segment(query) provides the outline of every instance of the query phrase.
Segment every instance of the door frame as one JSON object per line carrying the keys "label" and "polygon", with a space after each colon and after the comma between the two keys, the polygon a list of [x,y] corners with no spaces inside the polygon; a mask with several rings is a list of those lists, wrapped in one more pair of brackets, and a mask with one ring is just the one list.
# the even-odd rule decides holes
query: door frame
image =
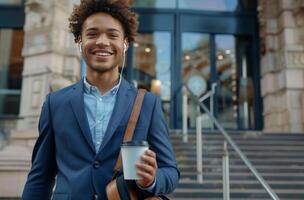
{"label": "door frame", "polygon": [[[253,129],[260,130],[263,128],[262,106],[262,99],[260,89],[260,84],[259,43],[257,12],[255,11],[239,12],[221,12],[205,11],[189,10],[167,9],[145,8],[134,8],[135,12],[139,13],[139,33],[150,33],[156,31],[169,31],[171,34],[171,98],[170,113],[170,128],[179,129],[182,127],[182,94],[181,90],[182,70],[182,63],[181,40],[183,32],[193,32],[210,34],[211,66],[211,70],[213,74],[212,80],[217,81],[216,72],[216,62],[215,57],[216,53],[215,42],[215,34],[228,34],[238,36],[247,36],[252,38],[252,46],[251,57],[254,58],[252,63],[253,69],[254,92],[255,124]],[[131,66],[132,64],[131,56],[132,52],[130,52],[128,58],[128,65]]]}

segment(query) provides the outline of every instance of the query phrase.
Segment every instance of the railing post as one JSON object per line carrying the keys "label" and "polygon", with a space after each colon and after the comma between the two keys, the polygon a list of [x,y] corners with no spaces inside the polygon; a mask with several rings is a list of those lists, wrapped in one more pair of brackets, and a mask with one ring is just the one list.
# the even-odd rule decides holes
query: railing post
{"label": "railing post", "polygon": [[183,114],[182,112],[183,118],[182,116],[183,123],[182,132],[183,142],[186,143],[188,142],[188,126],[187,122],[188,118],[188,96],[186,88],[183,85],[183,99],[182,106]]}
{"label": "railing post", "polygon": [[[210,112],[213,117],[214,115],[214,101],[215,89],[217,85],[217,83],[212,83],[211,89],[210,104]],[[214,123],[211,119],[211,129],[213,132],[214,128]]]}
{"label": "railing post", "polygon": [[4,148],[6,142],[5,139],[6,139],[4,131],[2,131],[1,127],[0,130],[0,149],[1,151],[3,147]]}
{"label": "railing post", "polygon": [[203,183],[203,163],[202,146],[202,115],[199,113],[196,119],[196,144],[197,166],[197,182],[199,183]]}
{"label": "railing post", "polygon": [[224,140],[223,155],[222,160],[222,164],[223,182],[223,200],[230,200],[230,183],[229,166],[229,155],[227,146],[227,142],[225,141]]}

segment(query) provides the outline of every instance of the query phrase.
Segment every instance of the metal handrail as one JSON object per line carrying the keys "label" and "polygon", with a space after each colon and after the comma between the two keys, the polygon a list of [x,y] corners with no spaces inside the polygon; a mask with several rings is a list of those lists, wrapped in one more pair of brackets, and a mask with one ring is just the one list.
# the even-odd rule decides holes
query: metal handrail
{"label": "metal handrail", "polygon": [[[214,101],[215,89],[217,85],[217,83],[212,83],[211,88],[211,90],[209,91],[201,97],[199,99],[200,102],[202,102],[206,100],[208,98],[210,98],[210,104],[209,102],[210,112],[213,117],[214,115],[214,108],[213,110],[214,106],[213,103]],[[211,128],[211,130],[214,130],[214,123],[212,123]]]}
{"label": "metal handrail", "polygon": [[223,150],[222,165],[223,183],[223,200],[230,200],[230,183],[229,166],[229,156],[227,144],[227,141],[224,141]]}
{"label": "metal handrail", "polygon": [[203,103],[199,101],[199,97],[198,99],[195,94],[191,91],[187,84],[183,83],[183,84],[187,90],[190,94],[190,98],[196,102],[200,107],[202,109],[207,113],[212,122],[224,136],[226,140],[232,147],[240,157],[248,168],[258,180],[264,188],[269,195],[270,195],[273,200],[279,200],[279,198],[269,185],[265,180],[255,168],[243,153],[237,145],[229,135],[220,124],[215,117],[214,117]]}

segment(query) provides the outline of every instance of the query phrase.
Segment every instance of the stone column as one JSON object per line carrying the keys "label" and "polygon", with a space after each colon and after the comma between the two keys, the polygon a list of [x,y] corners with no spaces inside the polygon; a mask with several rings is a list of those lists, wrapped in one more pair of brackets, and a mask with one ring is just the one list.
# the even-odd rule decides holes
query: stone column
{"label": "stone column", "polygon": [[[297,56],[295,59],[298,64],[300,68],[304,68],[304,0],[296,0],[294,3],[294,10],[293,14],[295,18],[295,22],[297,26],[298,40],[299,43],[297,43],[303,47],[302,52],[298,52]],[[302,116],[302,121],[304,124],[304,92],[302,92],[301,97],[301,102],[302,108],[301,106]]]}
{"label": "stone column", "polygon": [[262,92],[264,107],[264,132],[303,132],[304,128],[303,123],[303,111],[304,105],[302,101],[302,97],[304,86],[304,48],[300,32],[301,32],[297,18],[304,18],[298,16],[299,1],[291,0],[259,0],[261,29],[262,51],[261,61],[262,81]]}
{"label": "stone column", "polygon": [[20,116],[22,119],[18,125],[18,130],[37,129],[38,119],[40,113],[41,107],[46,95],[52,90],[56,90],[62,87],[66,86],[79,79],[80,73],[80,62],[76,47],[73,42],[72,34],[69,33],[68,28],[68,18],[70,10],[69,4],[69,0],[49,0],[45,1],[37,0],[28,0],[26,3],[26,21],[24,29],[25,31],[25,40],[23,52],[24,58],[24,65],[22,91],[21,99]]}

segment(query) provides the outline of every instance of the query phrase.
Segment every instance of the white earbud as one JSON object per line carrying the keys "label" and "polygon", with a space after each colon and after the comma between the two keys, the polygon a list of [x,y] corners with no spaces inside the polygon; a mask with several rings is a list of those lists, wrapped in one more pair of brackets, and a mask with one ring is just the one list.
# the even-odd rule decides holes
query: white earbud
{"label": "white earbud", "polygon": [[122,68],[120,74],[120,80],[122,77],[123,72],[125,65],[125,54],[127,50],[127,46],[126,42],[124,42],[123,47],[123,53],[122,64]]}
{"label": "white earbud", "polygon": [[127,45],[124,41],[124,44],[123,49],[125,53],[127,50]]}
{"label": "white earbud", "polygon": [[79,43],[79,50],[81,54],[82,52],[82,43]]}

